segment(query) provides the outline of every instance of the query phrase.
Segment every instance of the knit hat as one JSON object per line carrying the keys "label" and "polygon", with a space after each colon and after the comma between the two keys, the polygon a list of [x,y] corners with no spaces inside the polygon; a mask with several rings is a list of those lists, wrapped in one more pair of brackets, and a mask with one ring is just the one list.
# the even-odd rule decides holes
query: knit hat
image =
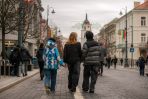
{"label": "knit hat", "polygon": [[88,31],[85,33],[86,37],[87,40],[92,40],[93,38],[93,33],[91,31]]}

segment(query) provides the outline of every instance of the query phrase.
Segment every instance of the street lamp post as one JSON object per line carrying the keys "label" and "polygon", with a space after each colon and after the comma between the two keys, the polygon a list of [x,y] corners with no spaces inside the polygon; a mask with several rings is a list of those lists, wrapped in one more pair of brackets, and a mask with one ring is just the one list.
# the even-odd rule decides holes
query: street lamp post
{"label": "street lamp post", "polygon": [[19,9],[19,20],[18,33],[18,44],[19,46],[23,46],[23,44],[21,43],[23,43],[24,29],[24,15],[25,17],[24,13],[25,15],[24,11],[25,7],[24,2],[24,0],[20,0]]}
{"label": "street lamp post", "polygon": [[126,14],[126,25],[125,29],[126,33],[126,39],[125,44],[126,42],[125,47],[126,51],[125,62],[124,66],[127,67],[129,66],[128,61],[128,55],[127,57],[128,53],[128,49],[127,44],[128,44],[127,37],[127,6],[126,8],[126,12],[125,10]]}
{"label": "street lamp post", "polygon": [[[126,34],[125,32],[126,39],[125,44],[125,49],[126,53],[125,58],[124,67],[129,67],[128,60],[128,48],[127,44],[128,46],[127,35],[127,6],[125,9],[125,18],[126,16],[125,25],[125,30]],[[122,14],[122,12],[119,13]]]}
{"label": "street lamp post", "polygon": [[53,14],[57,12],[55,12],[53,7],[49,7],[49,4],[47,7],[47,36],[49,31],[48,24],[48,20],[49,22],[48,16],[49,18],[49,9],[52,8],[52,12],[51,13]]}

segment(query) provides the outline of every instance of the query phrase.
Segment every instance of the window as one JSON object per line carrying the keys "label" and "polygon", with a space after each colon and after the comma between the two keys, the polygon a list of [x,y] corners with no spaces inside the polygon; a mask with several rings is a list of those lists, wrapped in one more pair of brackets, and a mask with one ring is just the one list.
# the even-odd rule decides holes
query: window
{"label": "window", "polygon": [[146,26],[146,17],[141,17],[141,26]]}
{"label": "window", "polygon": [[141,43],[145,43],[146,41],[146,35],[147,34],[143,33],[141,35]]}

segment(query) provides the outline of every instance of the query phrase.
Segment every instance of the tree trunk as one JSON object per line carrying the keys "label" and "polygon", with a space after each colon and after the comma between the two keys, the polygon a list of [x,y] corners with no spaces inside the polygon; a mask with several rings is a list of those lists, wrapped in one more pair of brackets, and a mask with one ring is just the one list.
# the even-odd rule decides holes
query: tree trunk
{"label": "tree trunk", "polygon": [[4,16],[5,18],[4,13],[4,0],[2,0],[2,8],[1,13],[2,13],[1,17],[1,21],[2,31],[2,54],[1,52],[2,56],[2,59],[6,59],[6,55],[5,51],[6,53],[5,48],[5,20]]}
{"label": "tree trunk", "polygon": [[5,51],[6,53],[5,48],[5,25],[3,23],[2,26],[3,24],[2,29],[2,59],[6,59],[6,54]]}

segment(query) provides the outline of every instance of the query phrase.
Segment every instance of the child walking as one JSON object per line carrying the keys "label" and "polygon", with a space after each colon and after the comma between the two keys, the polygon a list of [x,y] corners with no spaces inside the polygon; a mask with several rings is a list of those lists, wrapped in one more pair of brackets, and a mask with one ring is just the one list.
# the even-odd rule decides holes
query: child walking
{"label": "child walking", "polygon": [[44,83],[45,89],[47,94],[49,94],[50,90],[52,92],[55,92],[56,81],[57,71],[59,65],[64,65],[63,61],[60,59],[59,52],[56,46],[55,39],[51,38],[47,41],[46,47],[44,51],[43,58],[45,63],[44,66]]}

